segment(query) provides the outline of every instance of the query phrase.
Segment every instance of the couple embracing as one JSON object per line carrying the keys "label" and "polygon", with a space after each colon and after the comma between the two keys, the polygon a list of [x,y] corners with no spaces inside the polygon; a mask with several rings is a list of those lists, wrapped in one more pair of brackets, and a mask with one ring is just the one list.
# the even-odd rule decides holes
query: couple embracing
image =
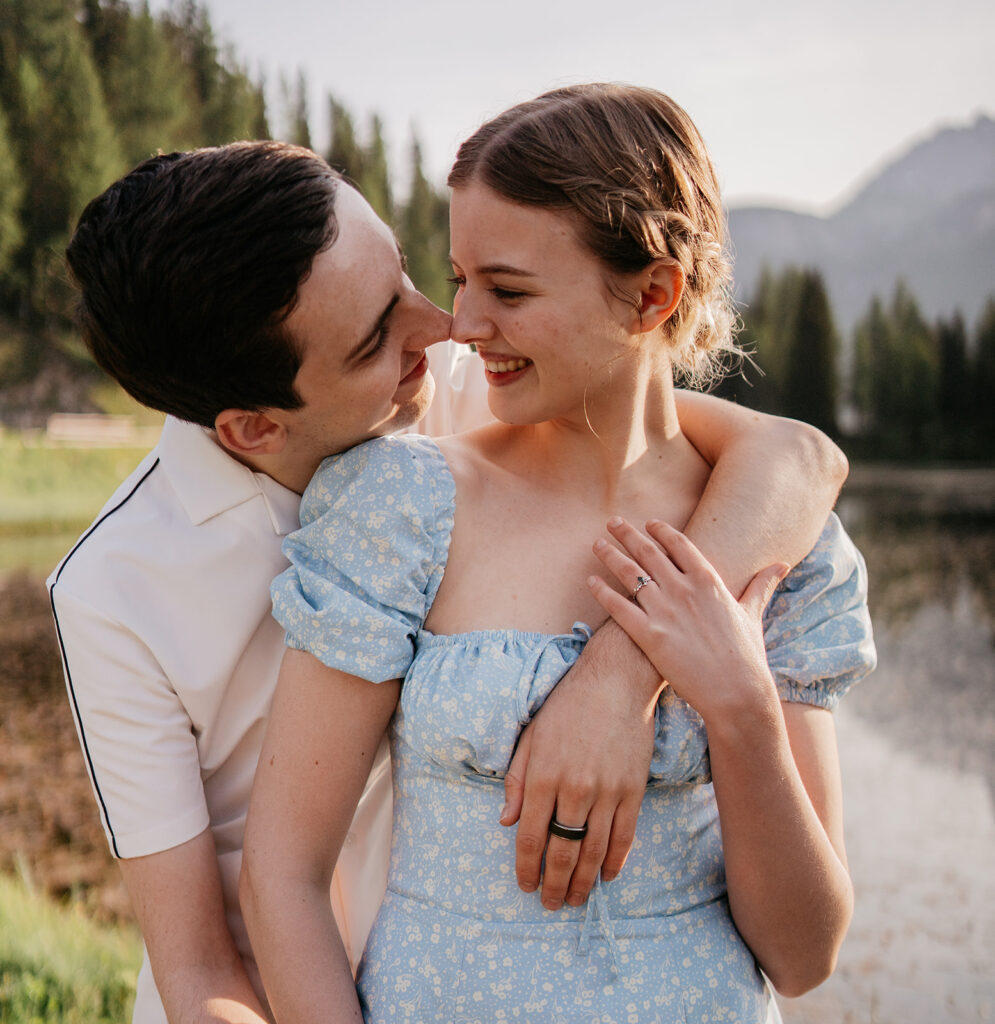
{"label": "couple embracing", "polygon": [[[274,143],[247,143],[147,160],[87,207],[69,248],[84,335],[97,361],[139,400],[168,414],[161,440],[49,580],[70,695],[105,829],[124,874],[147,945],[135,1020],[688,1021],[777,1019],[768,984],[789,995],[808,990],[830,974],[851,913],[832,707],[873,664],[863,563],[830,512],[845,466],[832,445],[814,431],[674,389],[673,376],[706,381],[733,343],[723,212],[712,163],[692,121],[672,100],[647,88],[595,85],[556,90],[489,121],[461,147],[449,179],[455,300],[452,319],[413,290],[391,230],[313,153]],[[433,394],[432,361],[441,366],[430,437],[402,432],[424,418]]]}

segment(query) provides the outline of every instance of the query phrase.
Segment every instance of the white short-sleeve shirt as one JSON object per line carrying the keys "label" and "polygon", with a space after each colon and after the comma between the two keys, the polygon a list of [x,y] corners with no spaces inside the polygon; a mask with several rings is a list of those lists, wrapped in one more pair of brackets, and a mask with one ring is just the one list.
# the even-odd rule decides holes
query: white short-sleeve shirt
{"label": "white short-sleeve shirt", "polygon": [[[117,491],[48,580],[69,695],[85,760],[111,849],[117,857],[130,858],[160,852],[190,840],[209,827],[215,839],[228,923],[251,978],[258,984],[258,976],[238,904],[237,888],[245,821],[251,787],[283,650],[283,631],[271,615],[269,583],[287,564],[280,547],[284,536],[298,527],[299,495],[232,459],[205,429],[167,417],[159,443]],[[357,963],[385,887],[391,814],[389,763],[382,747],[336,868],[331,897],[353,964]],[[468,368],[451,342],[429,350],[438,391],[431,420],[420,427],[440,435],[487,421],[485,385],[475,359]],[[145,958],[133,1020],[159,1024],[166,1019]]]}

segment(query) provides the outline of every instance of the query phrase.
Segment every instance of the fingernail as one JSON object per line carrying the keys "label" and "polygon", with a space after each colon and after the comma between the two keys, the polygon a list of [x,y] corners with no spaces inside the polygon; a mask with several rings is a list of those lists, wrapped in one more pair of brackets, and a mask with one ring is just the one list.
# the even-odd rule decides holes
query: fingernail
{"label": "fingernail", "polygon": [[567,903],[575,907],[581,906],[585,902],[585,898],[581,893],[570,892],[566,899]]}
{"label": "fingernail", "polygon": [[598,580],[598,576],[589,576],[587,579],[587,586],[593,589],[597,584]]}
{"label": "fingernail", "polygon": [[593,546],[595,550],[602,550],[608,546],[607,541],[603,538],[599,538],[595,541]]}
{"label": "fingernail", "polygon": [[657,526],[661,524],[661,521],[658,519],[649,519],[646,524],[647,528]]}
{"label": "fingernail", "polygon": [[613,516],[608,519],[608,528],[616,528],[622,525],[623,521],[621,517],[617,516]]}

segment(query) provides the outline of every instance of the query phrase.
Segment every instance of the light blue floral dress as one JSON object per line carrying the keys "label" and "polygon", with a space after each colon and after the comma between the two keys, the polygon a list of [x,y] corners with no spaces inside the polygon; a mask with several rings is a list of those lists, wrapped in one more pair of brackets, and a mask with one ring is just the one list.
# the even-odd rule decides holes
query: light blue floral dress
{"label": "light blue floral dress", "polygon": [[[454,481],[439,449],[427,438],[409,436],[376,440],[324,461],[303,499],[300,528],[284,544],[293,565],[272,584],[275,614],[288,631],[288,645],[313,652],[323,663],[376,682],[405,677],[391,731],[395,806],[389,887],[360,968],[358,986],[367,1024],[446,1022],[762,1022],[767,1019],[769,991],[729,914],[722,849],[703,723],[690,707],[667,691],[659,703],[655,752],[634,846],[621,876],[598,887],[585,906],[546,912],[535,894],[520,892],[514,876],[515,830],[498,825],[505,774],[518,734],[580,654],[591,630],[578,622],[570,634],[550,635],[501,629],[435,636],[422,628],[445,571],[454,515]],[[833,516],[812,554],[782,583],[765,617],[769,662],[783,697],[829,707],[874,665],[863,561]]]}

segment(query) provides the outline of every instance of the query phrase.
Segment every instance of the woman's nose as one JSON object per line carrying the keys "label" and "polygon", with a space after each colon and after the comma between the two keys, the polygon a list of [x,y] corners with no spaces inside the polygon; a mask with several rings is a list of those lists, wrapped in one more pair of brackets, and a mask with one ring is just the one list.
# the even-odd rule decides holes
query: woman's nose
{"label": "woman's nose", "polygon": [[467,293],[465,289],[460,289],[454,300],[454,311],[451,336],[454,341],[464,344],[472,344],[483,340],[489,337],[492,331],[492,325],[488,318],[482,315],[476,303]]}

